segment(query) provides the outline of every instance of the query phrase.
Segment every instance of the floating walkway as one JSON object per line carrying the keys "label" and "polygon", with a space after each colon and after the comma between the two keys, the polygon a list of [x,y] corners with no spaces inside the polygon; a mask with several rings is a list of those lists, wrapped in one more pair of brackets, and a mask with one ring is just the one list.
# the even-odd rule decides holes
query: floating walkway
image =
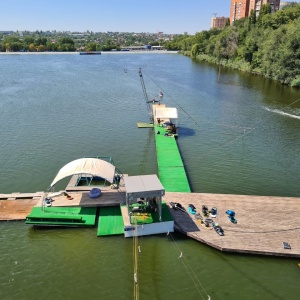
{"label": "floating walkway", "polygon": [[[224,252],[278,256],[295,257],[300,258],[300,223],[299,219],[300,211],[300,198],[292,197],[259,196],[241,195],[171,192],[167,192],[163,198],[162,215],[163,222],[174,219],[175,230],[198,241]],[[47,220],[47,225],[53,221],[59,215],[64,217],[64,222],[59,225],[56,221],[53,225],[83,226],[96,226],[96,207],[45,207],[45,213],[41,207],[34,207],[38,200],[0,200],[0,220],[25,220],[28,214],[27,224],[31,224],[31,219],[43,226],[43,222]],[[192,203],[201,214],[202,205],[206,205],[210,209],[217,206],[218,214],[214,220],[220,224],[224,231],[225,236],[219,236],[212,228],[208,228],[195,219],[194,215],[171,209],[170,202],[180,202],[188,212],[188,205]],[[98,233],[101,237],[110,234],[121,234],[121,217],[119,216],[120,204],[115,207],[100,207],[100,212]],[[122,230],[133,227],[130,222],[126,205],[121,205],[123,226]],[[234,210],[236,214],[237,224],[230,223],[225,212],[229,209]],[[28,213],[17,212],[21,204],[28,209]],[[115,218],[114,225],[109,228],[109,217]],[[292,249],[284,249],[283,245],[284,241],[290,245]],[[132,236],[133,231],[125,231],[124,235]],[[2,208],[9,206],[9,212]],[[26,194],[18,194],[22,198]],[[27,201],[33,201],[30,205]],[[18,214],[18,218],[14,217]]]}
{"label": "floating walkway", "polygon": [[78,227],[95,226],[97,208],[87,207],[34,207],[30,213],[26,218],[26,224],[44,226],[74,226]]}
{"label": "floating walkway", "polygon": [[[164,187],[167,192],[191,192],[190,186],[187,177],[182,159],[180,154],[175,136],[166,136],[167,131],[165,127],[159,126],[156,119],[154,117],[154,127],[157,157],[158,171],[159,178]],[[153,112],[153,116],[155,116],[155,109],[158,107],[166,107],[163,104],[159,105],[152,105]],[[161,120],[161,124],[162,123],[170,120]]]}
{"label": "floating walkway", "polygon": [[[300,213],[300,198],[286,197],[216,194],[188,193],[166,193],[164,200],[169,204],[172,202],[179,202],[188,212],[188,205],[193,204],[198,212],[203,216],[202,211],[202,205],[206,205],[210,209],[217,206],[218,212],[216,219],[209,217],[223,228],[224,232],[224,236],[219,236],[212,227],[207,228],[193,215],[177,210],[169,209],[174,219],[175,230],[194,239],[210,246],[224,252],[278,256],[295,257],[300,258],[300,221],[299,217]],[[236,212],[237,225],[230,222],[226,213],[224,213],[229,209]],[[291,249],[284,249],[283,242],[290,244]]]}
{"label": "floating walkway", "polygon": [[100,211],[98,221],[98,227],[97,236],[101,236],[114,235],[124,234],[124,224],[120,206],[116,206],[118,207],[104,207],[100,208]]}
{"label": "floating walkway", "polygon": [[0,194],[0,221],[15,220],[22,220],[26,219],[26,217],[30,212],[35,205],[39,202],[39,200],[43,198],[44,192],[37,192],[35,193],[20,193],[4,194]]}

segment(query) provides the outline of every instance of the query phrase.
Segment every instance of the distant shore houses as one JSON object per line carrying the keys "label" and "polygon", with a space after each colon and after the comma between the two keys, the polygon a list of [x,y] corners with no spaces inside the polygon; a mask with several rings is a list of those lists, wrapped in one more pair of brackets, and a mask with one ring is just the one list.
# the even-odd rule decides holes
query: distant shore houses
{"label": "distant shore houses", "polygon": [[139,51],[143,50],[143,51],[160,50],[164,50],[166,49],[162,46],[154,46],[148,45],[144,45],[142,46],[127,46],[121,47],[121,51]]}

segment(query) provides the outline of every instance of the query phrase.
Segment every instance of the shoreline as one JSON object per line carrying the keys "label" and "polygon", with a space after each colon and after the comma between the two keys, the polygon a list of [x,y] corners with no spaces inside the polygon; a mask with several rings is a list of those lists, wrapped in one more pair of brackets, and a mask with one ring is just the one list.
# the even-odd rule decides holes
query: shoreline
{"label": "shoreline", "polygon": [[[101,51],[101,55],[112,54],[176,54],[180,52],[178,51],[156,50],[145,51],[141,50],[140,50],[136,50],[132,51]],[[81,53],[79,52],[0,52],[0,55],[78,55]]]}

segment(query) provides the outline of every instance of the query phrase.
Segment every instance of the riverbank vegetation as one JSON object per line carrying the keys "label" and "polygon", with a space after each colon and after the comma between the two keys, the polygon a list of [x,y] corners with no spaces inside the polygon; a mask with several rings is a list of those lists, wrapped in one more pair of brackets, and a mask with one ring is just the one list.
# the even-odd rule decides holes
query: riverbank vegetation
{"label": "riverbank vegetation", "polygon": [[162,33],[131,33],[109,32],[94,32],[90,31],[82,32],[59,32],[55,31],[38,31],[32,32],[28,31],[16,32],[0,32],[0,52],[42,52],[49,51],[53,52],[76,51],[102,51],[121,50],[121,47],[132,46],[142,46],[146,44],[153,46],[163,45],[167,41],[171,40],[177,35],[170,35]]}
{"label": "riverbank vegetation", "polygon": [[234,22],[233,26],[227,26],[222,29],[212,29],[208,31],[202,31],[193,36],[182,35],[176,38],[171,42],[167,43],[166,48],[170,50],[175,49],[179,50],[197,60],[211,62],[260,75],[277,80],[287,85],[300,87],[300,4],[293,3],[271,15],[271,8],[269,4],[264,5],[258,17],[253,10],[251,16]]}

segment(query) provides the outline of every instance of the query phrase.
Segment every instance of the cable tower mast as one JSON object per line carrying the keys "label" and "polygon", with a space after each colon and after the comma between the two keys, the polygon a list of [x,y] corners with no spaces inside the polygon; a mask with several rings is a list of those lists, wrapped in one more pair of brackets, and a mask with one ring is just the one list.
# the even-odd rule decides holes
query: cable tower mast
{"label": "cable tower mast", "polygon": [[152,108],[152,107],[149,100],[146,89],[145,84],[144,82],[141,68],[139,68],[139,74],[142,87],[143,92],[147,107],[148,114],[150,119],[150,123],[153,123]]}

